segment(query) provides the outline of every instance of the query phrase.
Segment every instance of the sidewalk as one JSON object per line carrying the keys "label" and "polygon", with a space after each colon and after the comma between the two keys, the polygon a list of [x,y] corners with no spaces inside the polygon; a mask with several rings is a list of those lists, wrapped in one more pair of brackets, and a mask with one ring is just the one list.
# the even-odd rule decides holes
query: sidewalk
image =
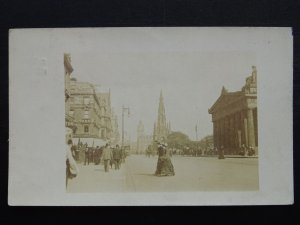
{"label": "sidewalk", "polygon": [[126,165],[122,164],[120,170],[115,170],[114,167],[107,172],[104,171],[104,166],[102,162],[100,165],[94,165],[94,163],[90,163],[89,165],[78,164],[79,172],[78,176],[68,181],[67,191],[68,193],[97,192],[122,192],[126,190],[126,171],[125,166]]}
{"label": "sidewalk", "polygon": [[[257,160],[258,156],[259,155],[249,156],[233,155],[224,155],[225,158],[256,158]],[[207,157],[218,158],[218,155],[202,155],[200,156],[181,156],[184,157],[197,157],[195,158],[200,157]],[[179,154],[178,156],[180,156]]]}

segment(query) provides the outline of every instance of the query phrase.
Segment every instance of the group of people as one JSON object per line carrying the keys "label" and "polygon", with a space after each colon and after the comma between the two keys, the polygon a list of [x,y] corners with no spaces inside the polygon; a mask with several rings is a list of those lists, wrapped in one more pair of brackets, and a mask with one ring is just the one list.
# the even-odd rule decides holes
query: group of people
{"label": "group of people", "polygon": [[114,164],[115,170],[119,170],[122,162],[125,162],[125,156],[126,158],[125,150],[119,147],[119,145],[111,146],[110,143],[106,143],[105,146],[99,147],[100,146],[94,147],[90,147],[86,144],[81,143],[77,145],[73,145],[72,139],[67,140],[66,153],[66,186],[69,179],[76,177],[79,171],[77,164],[81,162],[85,165],[90,165],[88,164],[93,163],[97,166],[103,162],[105,172],[109,172],[109,168],[113,168]]}
{"label": "group of people", "polygon": [[[172,156],[172,155],[191,156],[197,157],[211,155],[218,155],[218,150],[215,148],[203,148],[189,147],[185,146],[181,148],[168,148],[168,153],[171,158]],[[149,145],[145,153],[147,157],[154,156],[157,154],[157,151],[154,151],[152,145]]]}
{"label": "group of people", "polygon": [[102,160],[103,158],[105,172],[109,172],[109,165],[112,169],[113,164],[115,165],[115,169],[118,170],[120,169],[121,163],[121,162],[125,160],[125,155],[123,150],[117,145],[114,147],[110,147],[109,143],[107,143],[104,147],[102,153]]}
{"label": "group of people", "polygon": [[251,146],[247,147],[243,144],[241,147],[239,154],[239,155],[244,156],[251,156],[255,155],[255,149]]}

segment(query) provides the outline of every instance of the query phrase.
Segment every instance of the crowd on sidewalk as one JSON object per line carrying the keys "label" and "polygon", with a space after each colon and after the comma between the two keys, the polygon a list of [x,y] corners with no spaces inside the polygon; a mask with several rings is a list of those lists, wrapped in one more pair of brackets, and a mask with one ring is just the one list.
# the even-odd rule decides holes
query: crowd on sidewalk
{"label": "crowd on sidewalk", "polygon": [[[200,147],[196,147],[190,146],[192,147],[186,146],[182,146],[178,148],[167,147],[167,153],[171,158],[173,155],[188,156],[194,157],[217,156],[223,155],[225,154],[225,150],[223,146],[219,149],[216,146],[215,148],[211,147],[206,147],[204,148]],[[255,156],[255,151],[253,147],[251,146],[247,147],[243,145],[237,150],[235,150],[235,154],[233,155],[245,156],[243,157]],[[157,149],[156,149],[151,145],[149,145],[145,152],[146,156],[149,157],[153,157],[157,155],[158,153]]]}
{"label": "crowd on sidewalk", "polygon": [[78,164],[83,164],[83,166],[89,166],[90,164],[99,165],[104,165],[104,172],[109,172],[109,169],[114,167],[115,170],[119,170],[122,163],[125,163],[126,154],[124,148],[122,148],[118,145],[111,145],[108,141],[104,146],[88,147],[88,144],[79,143],[78,145],[74,145],[70,138],[66,147],[67,154],[66,163],[66,186],[68,182],[68,179],[72,179],[76,177],[79,173]]}

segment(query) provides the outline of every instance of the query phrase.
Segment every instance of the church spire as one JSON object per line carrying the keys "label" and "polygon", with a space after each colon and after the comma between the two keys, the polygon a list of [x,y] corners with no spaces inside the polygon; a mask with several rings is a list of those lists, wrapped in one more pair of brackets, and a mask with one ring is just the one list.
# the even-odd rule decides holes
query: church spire
{"label": "church spire", "polygon": [[166,120],[165,110],[163,96],[162,91],[161,89],[160,95],[158,111],[158,113],[156,125],[156,136],[157,140],[161,140],[163,138],[165,139],[167,137],[168,133],[168,126]]}

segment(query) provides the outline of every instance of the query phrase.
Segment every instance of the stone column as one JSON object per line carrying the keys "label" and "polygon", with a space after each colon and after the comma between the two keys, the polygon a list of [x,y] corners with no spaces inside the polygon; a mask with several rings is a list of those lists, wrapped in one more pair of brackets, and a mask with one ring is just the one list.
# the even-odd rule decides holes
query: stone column
{"label": "stone column", "polygon": [[230,116],[230,143],[231,153],[234,153],[232,152],[235,146],[235,134],[234,129],[235,131],[234,126],[235,126],[234,121],[234,114]]}
{"label": "stone column", "polygon": [[224,129],[224,118],[223,118],[221,119],[220,120],[220,132],[221,130],[220,135],[220,148],[225,145],[224,140],[225,140]]}
{"label": "stone column", "polygon": [[224,131],[223,135],[224,133],[223,137],[224,135],[224,140],[223,145],[226,150],[228,143],[227,145],[228,140],[227,135],[228,135],[227,128],[228,128],[227,123],[227,117],[224,118],[223,127],[223,133]]}
{"label": "stone column", "polygon": [[241,130],[240,117],[240,113],[238,113],[240,112],[236,113],[235,124],[236,122],[236,131],[235,131],[237,136],[236,147],[238,152],[241,147],[242,141]]}
{"label": "stone column", "polygon": [[218,145],[217,144],[217,121],[215,121],[217,120],[213,121],[213,138],[214,146]]}
{"label": "stone column", "polygon": [[217,146],[218,150],[221,146],[221,122],[220,118],[217,122],[218,126],[217,125],[218,129],[218,133]]}
{"label": "stone column", "polygon": [[247,111],[248,127],[248,146],[256,147],[255,146],[255,133],[253,117],[253,111],[252,109],[248,109]]}
{"label": "stone column", "polygon": [[245,146],[249,146],[248,137],[248,124],[247,117],[246,117],[244,112],[243,111],[243,115],[244,127],[244,132],[245,142]]}

